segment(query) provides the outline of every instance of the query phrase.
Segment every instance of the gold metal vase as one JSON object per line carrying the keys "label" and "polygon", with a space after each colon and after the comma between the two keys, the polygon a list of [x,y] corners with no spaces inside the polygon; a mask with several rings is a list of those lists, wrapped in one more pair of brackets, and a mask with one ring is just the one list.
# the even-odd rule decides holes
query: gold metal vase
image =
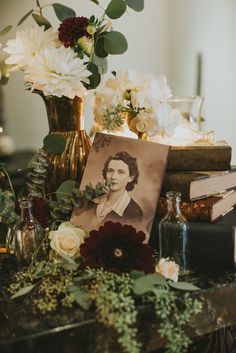
{"label": "gold metal vase", "polygon": [[40,94],[44,101],[46,106],[49,128],[49,134],[59,135],[66,139],[66,146],[64,152],[60,154],[50,154],[49,157],[50,165],[48,171],[48,184],[49,192],[54,192],[59,187],[61,183],[68,179],[80,181],[84,170],[88,154],[91,148],[91,142],[84,128],[83,114],[84,106],[84,97],[75,97],[73,100],[67,97],[45,96],[40,92],[36,92]]}
{"label": "gold metal vase", "polygon": [[142,131],[139,131],[136,126],[135,119],[135,118],[132,114],[128,112],[129,113],[124,113],[127,115],[125,115],[127,122],[128,128],[129,126],[130,131],[134,132],[138,137],[138,139],[145,141],[147,140],[147,133]]}

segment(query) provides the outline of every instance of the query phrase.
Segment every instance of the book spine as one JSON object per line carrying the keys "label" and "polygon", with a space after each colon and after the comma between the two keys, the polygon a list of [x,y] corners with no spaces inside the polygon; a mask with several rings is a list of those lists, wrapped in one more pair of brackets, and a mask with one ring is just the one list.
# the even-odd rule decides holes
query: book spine
{"label": "book spine", "polygon": [[170,171],[194,171],[205,170],[209,171],[213,170],[217,171],[230,169],[231,155],[231,148],[228,146],[224,147],[219,147],[211,148],[195,149],[187,148],[179,149],[171,148],[168,161],[167,170]]}
{"label": "book spine", "polygon": [[[167,192],[171,190],[176,190],[182,193],[182,199],[189,201],[190,199],[190,185],[193,179],[194,179],[193,174],[194,173],[174,172],[166,172],[161,193],[162,196],[165,196]],[[198,173],[195,177],[200,175]]]}

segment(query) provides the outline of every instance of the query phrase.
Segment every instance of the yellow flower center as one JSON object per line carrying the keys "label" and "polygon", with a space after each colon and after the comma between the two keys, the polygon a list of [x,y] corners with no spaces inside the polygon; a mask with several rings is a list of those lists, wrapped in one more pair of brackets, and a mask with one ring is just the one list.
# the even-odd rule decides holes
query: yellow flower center
{"label": "yellow flower center", "polygon": [[113,253],[115,257],[119,258],[123,256],[123,253],[121,249],[119,248],[115,248]]}

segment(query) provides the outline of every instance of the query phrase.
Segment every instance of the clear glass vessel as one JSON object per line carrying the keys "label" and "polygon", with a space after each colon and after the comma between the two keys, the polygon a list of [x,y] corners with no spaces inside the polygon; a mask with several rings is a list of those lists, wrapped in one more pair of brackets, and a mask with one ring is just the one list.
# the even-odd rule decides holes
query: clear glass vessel
{"label": "clear glass vessel", "polygon": [[164,218],[160,221],[159,226],[159,240],[160,258],[168,258],[175,261],[180,267],[180,274],[184,274],[189,272],[189,228],[188,223],[186,219],[181,212],[180,206],[181,196],[181,192],[170,191],[166,193],[167,199],[167,203],[168,209],[167,213]]}
{"label": "clear glass vessel", "polygon": [[7,243],[8,251],[16,256],[18,269],[20,270],[24,267],[28,267],[31,261],[33,253],[36,251],[43,239],[43,229],[39,223],[35,220],[32,214],[32,204],[30,199],[26,198],[21,198],[19,201],[19,205],[21,209],[21,216],[19,221],[11,231],[8,235],[8,239]]}

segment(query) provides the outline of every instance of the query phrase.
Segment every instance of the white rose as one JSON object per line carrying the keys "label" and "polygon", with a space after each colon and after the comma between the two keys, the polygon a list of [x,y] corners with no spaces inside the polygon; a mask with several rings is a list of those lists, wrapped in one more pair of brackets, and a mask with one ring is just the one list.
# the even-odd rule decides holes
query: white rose
{"label": "white rose", "polygon": [[178,281],[179,269],[179,265],[177,264],[173,261],[168,261],[168,259],[162,258],[156,266],[155,271],[155,272],[159,273],[166,278],[169,279],[174,280],[172,281],[176,282]]}
{"label": "white rose", "polygon": [[76,227],[69,222],[65,222],[60,225],[56,231],[52,231],[49,233],[50,245],[53,251],[54,250],[59,256],[63,257],[66,256],[71,258],[75,258],[79,256],[80,256],[80,247],[83,242],[84,244],[84,239],[86,234],[84,230],[80,228]]}

